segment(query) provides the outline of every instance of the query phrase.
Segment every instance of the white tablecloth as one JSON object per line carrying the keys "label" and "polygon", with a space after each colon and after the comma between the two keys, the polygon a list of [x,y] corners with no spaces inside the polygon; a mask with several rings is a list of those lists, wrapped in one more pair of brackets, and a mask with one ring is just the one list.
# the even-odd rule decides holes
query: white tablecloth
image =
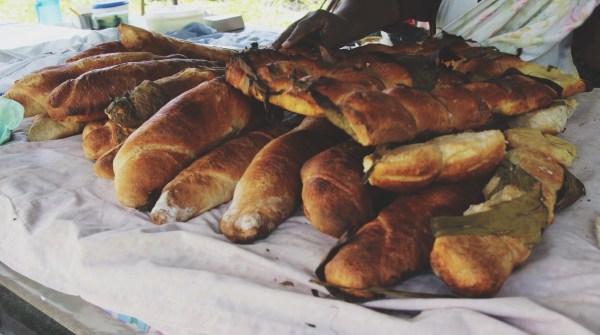
{"label": "white tablecloth", "polygon": [[[600,101],[600,89],[576,96],[580,104],[563,137],[578,146],[577,158],[570,170],[585,183],[587,194],[569,208],[557,214],[555,223],[544,231],[543,239],[524,266],[516,270],[496,297],[491,299],[439,299],[389,298],[361,304],[349,303],[330,297],[325,289],[310,282],[321,259],[335,243],[334,239],[319,232],[310,225],[300,210],[266,239],[250,245],[234,245],[219,232],[218,223],[228,204],[221,206],[185,223],[153,225],[147,213],[125,208],[114,198],[112,181],[96,178],[92,171],[92,162],[85,159],[81,147],[81,135],[54,141],[28,143],[25,134],[32,119],[25,119],[10,142],[0,147],[0,261],[21,274],[58,291],[80,296],[93,304],[139,318],[167,334],[462,334],[600,334],[600,253],[592,225],[600,213],[600,142],[598,138]],[[446,294],[450,293],[441,281],[431,273],[424,273],[402,283],[397,289]]]}

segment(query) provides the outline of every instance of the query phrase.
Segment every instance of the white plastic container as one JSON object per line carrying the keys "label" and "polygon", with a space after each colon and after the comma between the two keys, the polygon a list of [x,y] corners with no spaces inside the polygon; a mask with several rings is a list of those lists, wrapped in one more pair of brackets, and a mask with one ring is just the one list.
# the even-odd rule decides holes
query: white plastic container
{"label": "white plastic container", "polygon": [[160,8],[149,9],[145,16],[148,29],[160,33],[164,33],[168,31],[172,31],[181,29],[188,24],[193,22],[204,23],[203,17],[207,14],[196,7],[192,6],[187,6],[177,5],[179,6],[158,7]]}
{"label": "white plastic container", "polygon": [[91,20],[93,29],[102,29],[116,27],[121,23],[128,23],[129,5],[129,1],[101,0],[91,0],[92,13]]}

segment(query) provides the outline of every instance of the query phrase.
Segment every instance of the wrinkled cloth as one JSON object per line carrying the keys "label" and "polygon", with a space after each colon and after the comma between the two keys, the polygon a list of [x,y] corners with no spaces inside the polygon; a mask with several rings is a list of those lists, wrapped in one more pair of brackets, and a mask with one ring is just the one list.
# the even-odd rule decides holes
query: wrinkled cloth
{"label": "wrinkled cloth", "polygon": [[572,31],[581,25],[592,13],[595,7],[600,4],[600,0],[484,0],[479,3],[475,0],[443,0],[438,11],[436,26],[451,34],[461,36],[466,39],[471,39],[485,46],[493,46],[504,52],[515,54],[519,54],[522,59],[540,64],[545,66],[550,65],[557,67],[567,73],[577,74],[577,70],[573,63],[570,46],[572,37]]}
{"label": "wrinkled cloth", "polygon": [[171,31],[166,32],[165,35],[172,37],[186,40],[197,37],[212,34],[217,32],[215,29],[204,24],[194,22],[188,24],[179,30]]}

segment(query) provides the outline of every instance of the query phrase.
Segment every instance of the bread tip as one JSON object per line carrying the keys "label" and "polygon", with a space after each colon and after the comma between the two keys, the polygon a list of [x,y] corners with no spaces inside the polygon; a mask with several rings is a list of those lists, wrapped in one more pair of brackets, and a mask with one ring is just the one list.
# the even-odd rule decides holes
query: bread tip
{"label": "bread tip", "polygon": [[169,191],[167,191],[162,193],[152,209],[150,214],[153,221],[157,224],[162,224],[180,221],[186,221],[192,217],[191,209],[181,208],[169,203],[171,198]]}
{"label": "bread tip", "polygon": [[238,211],[231,213],[229,212],[225,214],[221,222],[220,227],[222,232],[227,238],[233,242],[243,244],[253,242],[261,236],[259,236],[263,227],[263,220],[259,212],[246,213],[239,215]]}

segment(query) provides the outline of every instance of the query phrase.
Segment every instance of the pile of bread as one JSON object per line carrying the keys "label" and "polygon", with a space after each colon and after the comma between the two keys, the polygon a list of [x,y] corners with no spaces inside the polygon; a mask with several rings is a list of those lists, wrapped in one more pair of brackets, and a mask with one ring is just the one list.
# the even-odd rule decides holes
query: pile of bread
{"label": "pile of bread", "polygon": [[515,267],[524,262],[557,208],[566,207],[584,189],[566,169],[575,157],[575,147],[555,136],[563,131],[576,103],[570,97],[587,89],[584,81],[553,68],[538,66],[490,48],[474,47],[459,39],[451,38],[390,46],[370,44],[348,50],[338,50],[325,61],[318,51],[300,48],[283,51],[254,48],[240,52],[182,41],[123,24],[119,28],[121,39],[91,48],[59,65],[36,71],[15,82],[5,96],[24,104],[27,116],[35,116],[29,134],[30,141],[55,139],[82,133],[83,153],[94,162],[94,173],[100,177],[114,179],[115,196],[122,205],[148,211],[156,224],[188,220],[224,203],[231,202],[219,225],[222,233],[234,243],[248,243],[265,238],[301,206],[314,228],[340,239],[316,271],[333,293],[362,298],[374,297],[369,288],[396,284],[406,276],[431,268],[455,293],[465,296],[494,296]]}

